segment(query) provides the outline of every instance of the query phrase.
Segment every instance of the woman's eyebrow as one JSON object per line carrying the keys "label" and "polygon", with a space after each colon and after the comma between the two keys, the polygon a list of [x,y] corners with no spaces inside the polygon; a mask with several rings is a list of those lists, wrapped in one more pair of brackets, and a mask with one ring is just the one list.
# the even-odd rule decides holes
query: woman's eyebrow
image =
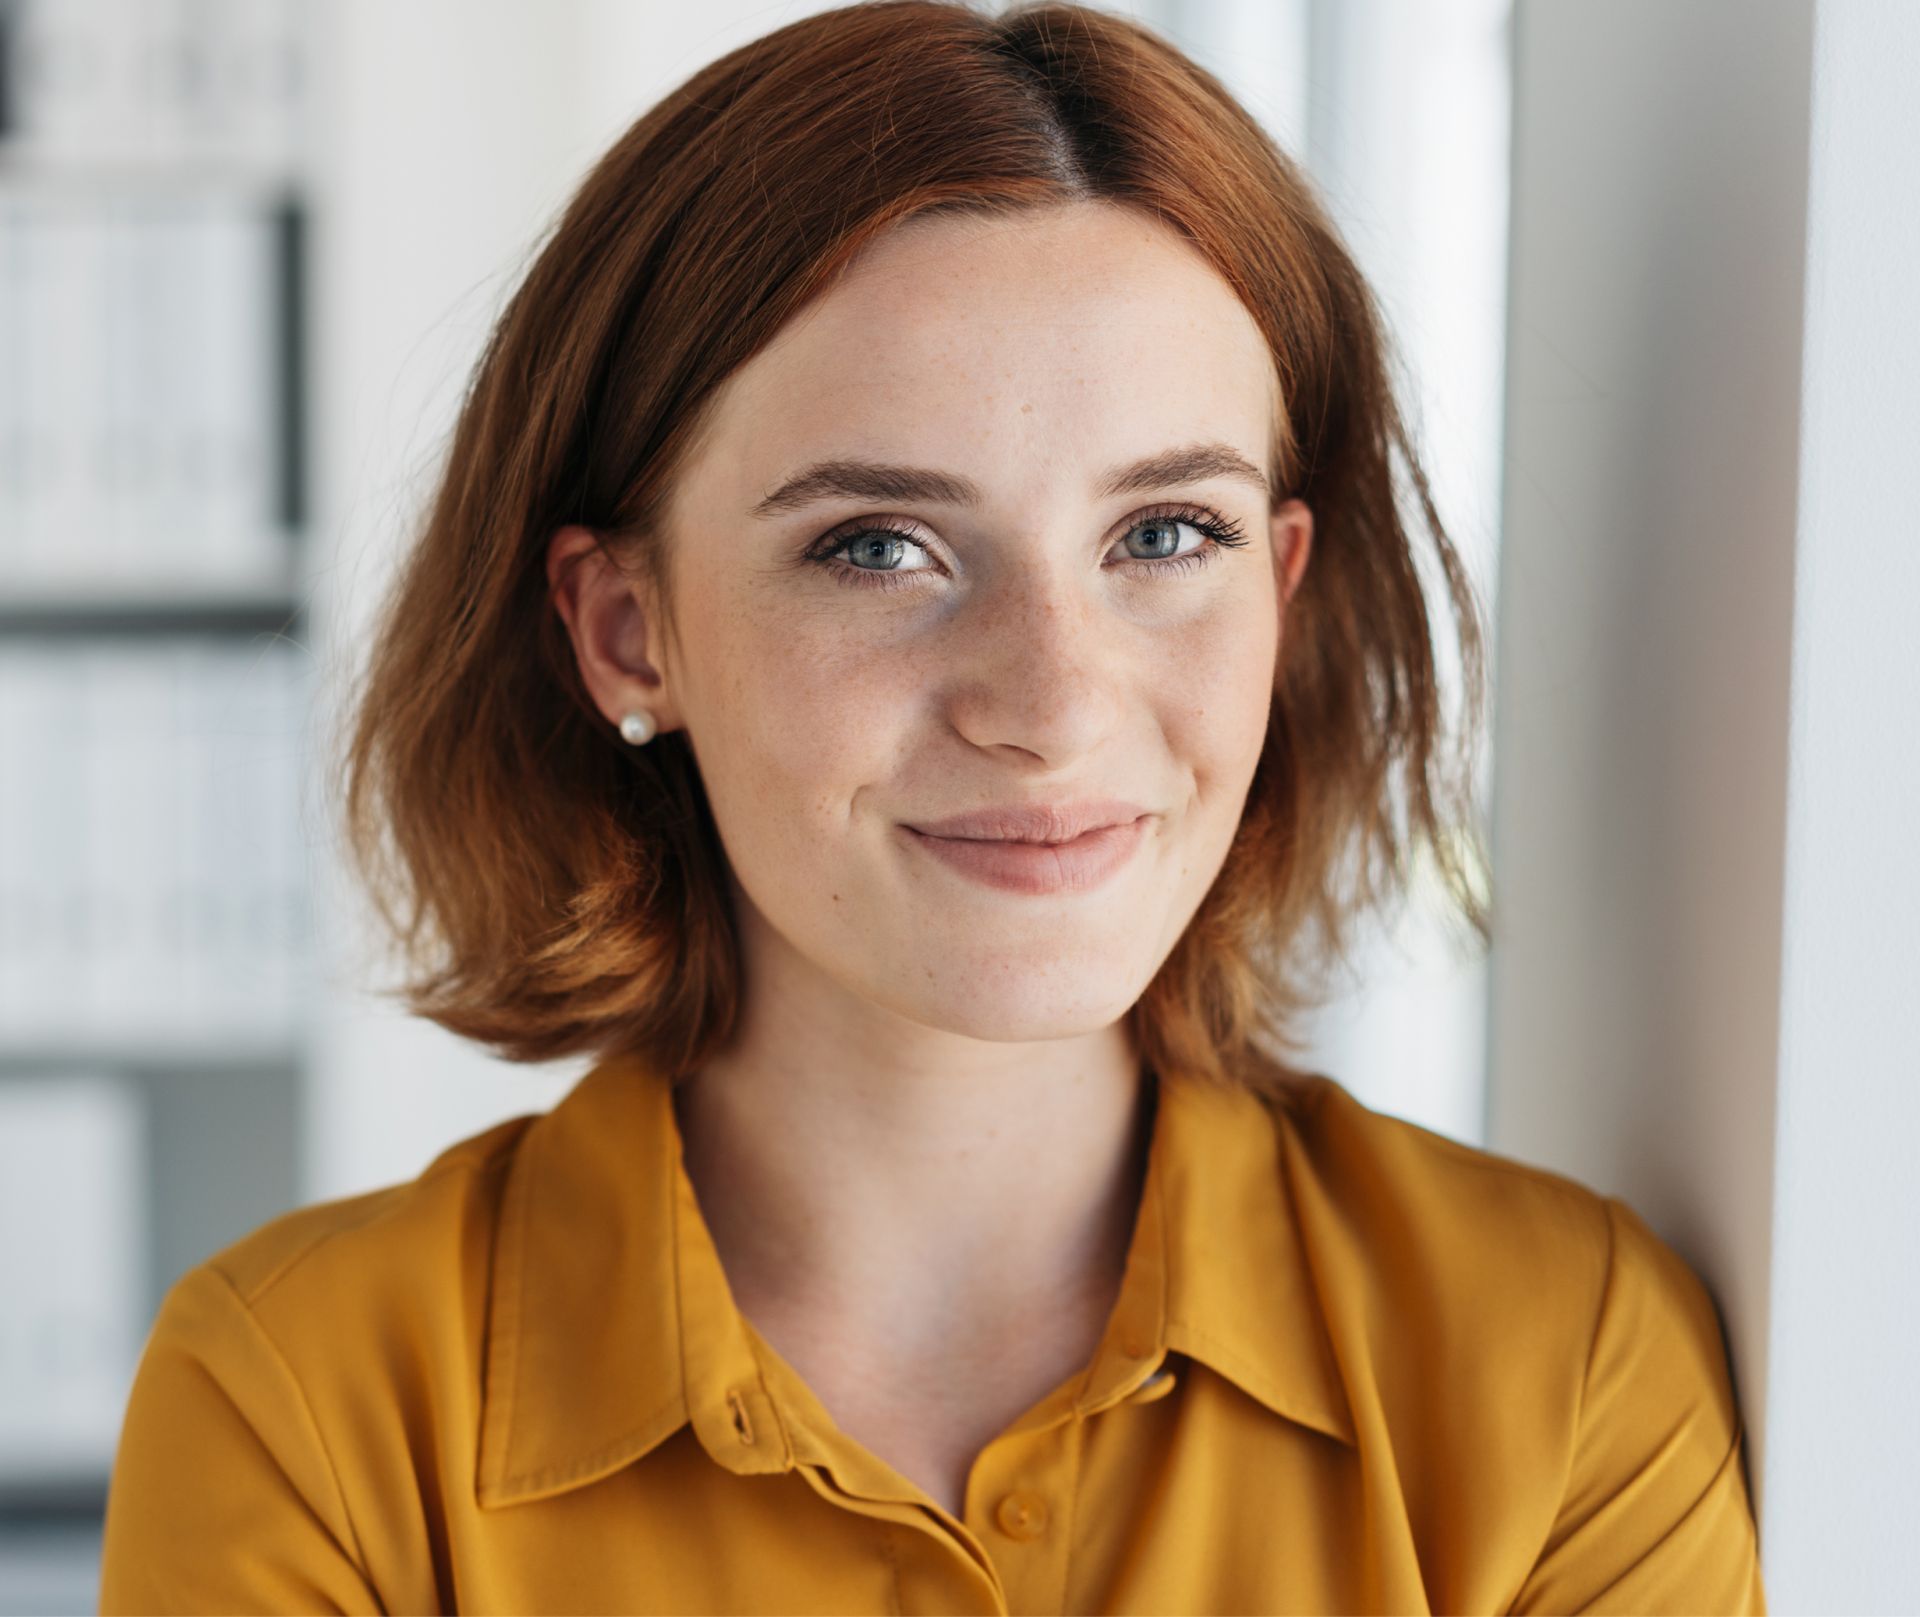
{"label": "woman's eyebrow", "polygon": [[[889,502],[915,501],[976,507],[984,501],[979,485],[957,475],[935,470],[852,459],[816,462],[780,484],[752,508],[752,516],[762,518],[791,511],[827,498],[840,497]],[[1261,491],[1272,502],[1272,488],[1266,475],[1235,448],[1222,442],[1192,444],[1162,451],[1110,470],[1096,483],[1095,496],[1101,498],[1223,477],[1241,481]]]}

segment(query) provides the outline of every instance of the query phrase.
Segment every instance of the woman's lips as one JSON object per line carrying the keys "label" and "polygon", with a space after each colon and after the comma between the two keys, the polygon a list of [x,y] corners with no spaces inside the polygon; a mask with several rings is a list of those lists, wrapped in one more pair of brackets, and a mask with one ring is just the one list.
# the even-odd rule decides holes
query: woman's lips
{"label": "woman's lips", "polygon": [[1144,815],[1124,824],[1104,826],[1063,843],[1041,843],[936,837],[904,825],[900,828],[917,846],[972,879],[999,890],[1032,895],[1092,889],[1113,875],[1134,855],[1144,837],[1148,816]]}

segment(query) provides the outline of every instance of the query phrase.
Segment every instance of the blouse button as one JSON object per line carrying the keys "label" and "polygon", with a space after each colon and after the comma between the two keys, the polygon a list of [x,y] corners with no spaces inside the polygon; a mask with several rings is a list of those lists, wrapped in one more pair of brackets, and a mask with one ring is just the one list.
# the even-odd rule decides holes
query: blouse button
{"label": "blouse button", "polygon": [[1163,1367],[1127,1396],[1126,1403],[1139,1404],[1155,1401],[1171,1391],[1175,1377],[1172,1368]]}
{"label": "blouse button", "polygon": [[1045,1530],[1049,1517],[1048,1509],[1043,1498],[1032,1490],[1016,1489],[1003,1497],[997,1506],[996,1517],[999,1526],[1008,1536],[1017,1540],[1030,1540]]}

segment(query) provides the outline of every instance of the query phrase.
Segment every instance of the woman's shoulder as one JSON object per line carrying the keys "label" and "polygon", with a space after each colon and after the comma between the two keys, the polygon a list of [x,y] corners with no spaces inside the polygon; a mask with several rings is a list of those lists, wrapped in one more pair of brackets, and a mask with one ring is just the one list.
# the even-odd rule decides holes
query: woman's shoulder
{"label": "woman's shoulder", "polygon": [[378,1375],[395,1398],[433,1399],[438,1383],[472,1373],[484,1343],[488,1289],[508,1169],[538,1112],[509,1119],[446,1147],[414,1178],[362,1192],[313,1202],[275,1216],[191,1266],[169,1285],[147,1334],[141,1370],[150,1378],[162,1362],[190,1362],[233,1395],[243,1384],[268,1397],[295,1390],[300,1400],[319,1404]]}
{"label": "woman's shoulder", "polygon": [[1623,1197],[1596,1189],[1568,1174],[1466,1142],[1366,1104],[1332,1078],[1315,1073],[1280,1111],[1298,1209],[1383,1286],[1406,1292],[1404,1307],[1465,1310],[1486,1328],[1528,1336],[1540,1329],[1573,1336],[1589,1347],[1588,1371],[1622,1331],[1636,1329],[1646,1349],[1670,1352],[1705,1385],[1724,1379],[1724,1337],[1717,1305],[1698,1271]]}
{"label": "woman's shoulder", "polygon": [[1690,1511],[1721,1556],[1728,1601],[1746,1600],[1752,1535],[1739,1459],[1743,1429],[1720,1312],[1702,1276],[1627,1202],[1570,1176],[1462,1141],[1366,1105],[1333,1079],[1316,1075],[1276,1108],[1290,1201],[1320,1287],[1330,1334],[1349,1375],[1350,1394],[1388,1430],[1419,1434],[1431,1452],[1407,1455],[1406,1477],[1422,1476],[1437,1493],[1460,1485],[1457,1456],[1496,1451],[1522,1485],[1495,1513],[1548,1552],[1529,1587],[1548,1609],[1570,1609],[1599,1588],[1588,1583],[1614,1550],[1642,1546],[1651,1578],[1659,1573],[1662,1540]]}
{"label": "woman's shoulder", "polygon": [[1288,1192],[1360,1431],[1389,1434],[1412,1519],[1500,1524],[1479,1547],[1500,1568],[1500,1610],[1663,1609],[1683,1589],[1694,1610],[1763,1611],[1742,1457],[1743,1431],[1719,1309],[1699,1275],[1628,1203],[1565,1174],[1463,1142],[1364,1104],[1333,1079],[1316,1074],[1275,1106]]}
{"label": "woman's shoulder", "polygon": [[1292,1209],[1334,1311],[1388,1325],[1389,1352],[1419,1342],[1425,1370],[1438,1377],[1460,1372],[1468,1386],[1485,1377],[1490,1394],[1532,1385],[1542,1403],[1570,1421],[1596,1385],[1631,1379],[1635,1366],[1658,1367],[1658,1384],[1696,1407],[1716,1430],[1730,1432],[1737,1422],[1723,1322],[1715,1298],[1697,1270],[1624,1197],[1599,1191],[1570,1175],[1457,1139],[1366,1104],[1330,1076],[1311,1075],[1276,1111]]}
{"label": "woman's shoulder", "polygon": [[468,1238],[493,1227],[506,1172],[524,1135],[541,1114],[531,1113],[507,1119],[444,1148],[416,1177],[362,1192],[308,1203],[275,1216],[205,1258],[199,1267],[214,1271],[251,1308],[277,1309],[322,1306],[336,1312],[348,1299],[339,1283],[344,1276],[356,1277],[362,1295],[385,1276],[405,1285],[430,1285],[450,1279],[449,1259],[486,1257],[485,1245],[475,1249]]}
{"label": "woman's shoulder", "polygon": [[[108,1493],[103,1545],[101,1610],[156,1610],[156,1590],[197,1609],[263,1609],[260,1575],[297,1580],[303,1608],[384,1610],[372,1565],[426,1565],[424,1546],[402,1542],[418,1518],[421,1489],[455,1485],[428,1475],[462,1450],[450,1427],[471,1432],[484,1347],[489,1278],[506,1173],[537,1114],[510,1119],[446,1148],[414,1179],[285,1211],[190,1267],[169,1285],[147,1335],[126,1405]],[[253,1546],[245,1558],[230,1553],[243,1535]]]}
{"label": "woman's shoulder", "polygon": [[1559,1297],[1585,1310],[1588,1324],[1624,1240],[1629,1261],[1646,1259],[1645,1241],[1661,1244],[1627,1204],[1559,1171],[1464,1141],[1366,1103],[1333,1077],[1310,1073],[1275,1110],[1280,1122],[1291,1194],[1307,1230],[1344,1242],[1386,1281],[1451,1275],[1483,1302],[1503,1288],[1523,1288],[1537,1309]]}

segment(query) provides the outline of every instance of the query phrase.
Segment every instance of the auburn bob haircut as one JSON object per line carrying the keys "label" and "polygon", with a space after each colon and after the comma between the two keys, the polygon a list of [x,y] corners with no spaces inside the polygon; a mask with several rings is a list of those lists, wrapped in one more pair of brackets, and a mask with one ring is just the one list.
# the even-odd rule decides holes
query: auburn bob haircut
{"label": "auburn bob haircut", "polygon": [[[1471,582],[1440,520],[1390,385],[1388,336],[1373,297],[1301,172],[1218,80],[1143,25],[1058,0],[991,14],[960,0],[870,0],[796,20],[704,67],[631,126],[574,193],[491,332],[464,399],[439,481],[383,610],[340,738],[348,852],[409,967],[398,994],[410,1010],[518,1062],[626,1052],[682,1076],[729,1040],[743,991],[724,855],[684,733],[629,748],[590,701],[545,578],[545,547],[560,525],[582,523],[663,611],[649,626],[670,637],[673,583],[661,520],[673,478],[716,390],[875,237],[903,220],[939,213],[998,215],[1095,198],[1137,208],[1184,235],[1238,293],[1270,344],[1284,400],[1269,469],[1280,498],[1302,497],[1316,517],[1312,558],[1288,611],[1267,738],[1236,837],[1213,888],[1127,1019],[1144,1063],[1279,1096],[1295,1086],[1300,1016],[1319,1000],[1363,913],[1406,896],[1416,874],[1431,874],[1484,946],[1492,937],[1473,779],[1485,705],[1483,633]],[[1395,477],[1403,471],[1429,534],[1460,648],[1462,722],[1445,745],[1436,645]]]}

